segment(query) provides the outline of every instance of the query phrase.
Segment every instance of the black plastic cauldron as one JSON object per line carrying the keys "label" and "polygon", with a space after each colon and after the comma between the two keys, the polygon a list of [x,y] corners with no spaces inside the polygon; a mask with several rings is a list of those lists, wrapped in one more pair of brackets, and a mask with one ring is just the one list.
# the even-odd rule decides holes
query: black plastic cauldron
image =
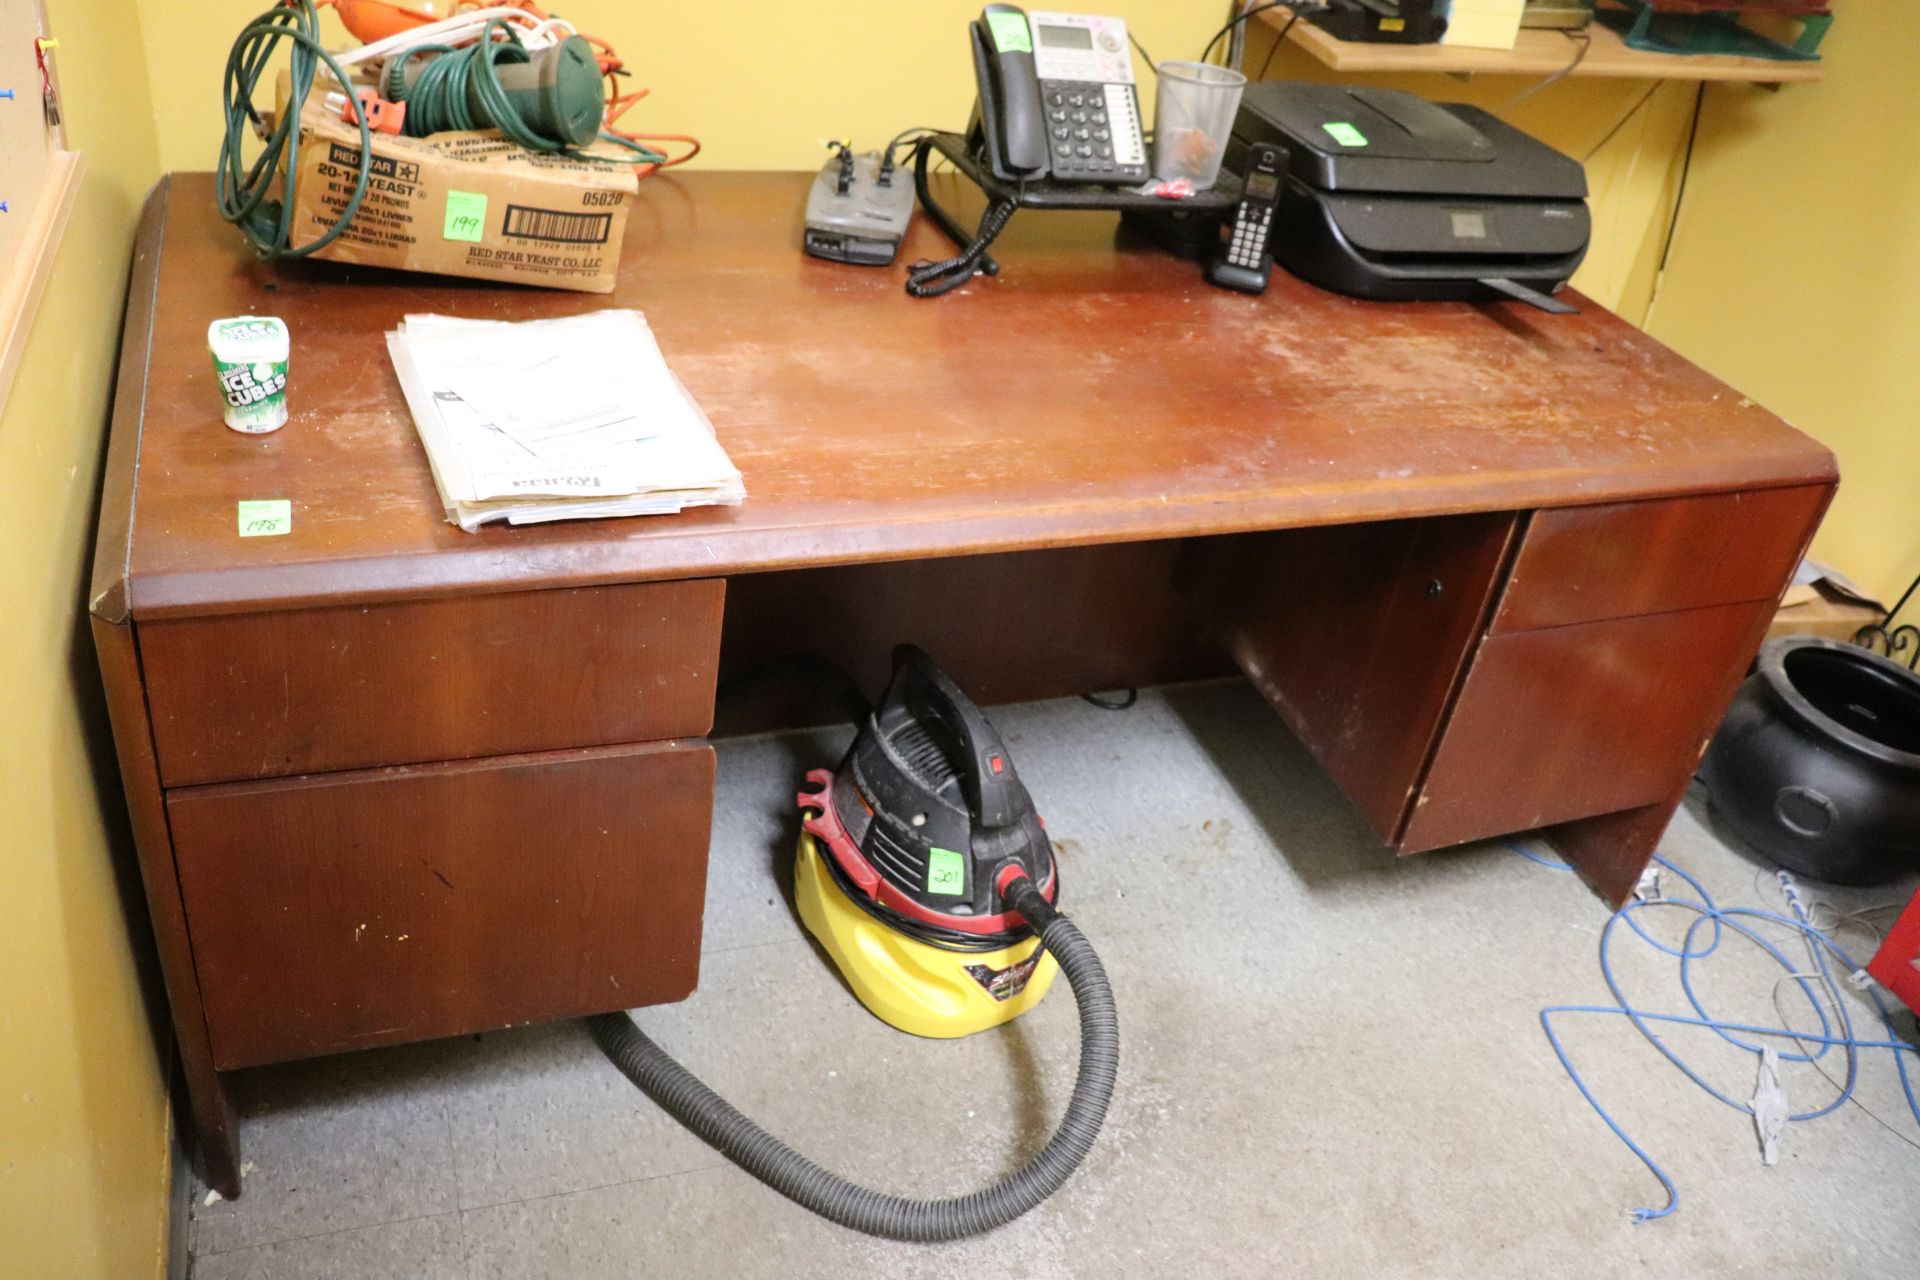
{"label": "black plastic cauldron", "polygon": [[1756,672],[1744,682],[1710,747],[1702,769],[1714,815],[1733,832],[1788,869],[1828,882],[1856,885],[1878,883],[1920,867],[1920,675],[1862,648],[1804,635],[1775,639],[1762,646]]}

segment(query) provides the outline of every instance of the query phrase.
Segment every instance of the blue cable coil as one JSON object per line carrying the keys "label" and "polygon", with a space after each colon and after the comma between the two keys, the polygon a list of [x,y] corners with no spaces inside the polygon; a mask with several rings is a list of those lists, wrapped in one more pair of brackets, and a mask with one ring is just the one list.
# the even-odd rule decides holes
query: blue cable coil
{"label": "blue cable coil", "polygon": [[[1891,1009],[1875,987],[1865,989],[1887,1033],[1885,1039],[1859,1036],[1833,973],[1832,960],[1849,976],[1861,968],[1842,947],[1811,923],[1790,875],[1778,874],[1792,916],[1755,908],[1719,906],[1699,881],[1665,858],[1656,855],[1655,863],[1685,882],[1698,898],[1668,897],[1628,903],[1613,914],[1602,929],[1599,949],[1602,974],[1615,1001],[1614,1005],[1567,1004],[1544,1007],[1539,1014],[1546,1037],[1573,1084],[1603,1122],[1658,1180],[1668,1196],[1664,1206],[1631,1209],[1632,1221],[1643,1222],[1670,1216],[1679,1208],[1679,1192],[1671,1177],[1604,1107],[1577,1070],[1554,1025],[1555,1016],[1577,1014],[1624,1017],[1686,1077],[1720,1103],[1751,1117],[1753,1107],[1708,1083],[1654,1028],[1659,1024],[1708,1028],[1730,1045],[1758,1056],[1764,1047],[1753,1038],[1793,1041],[1799,1048],[1779,1050],[1780,1061],[1816,1063],[1837,1049],[1844,1053],[1847,1072],[1836,1096],[1821,1106],[1788,1116],[1794,1122],[1815,1120],[1842,1108],[1854,1095],[1862,1050],[1890,1050],[1908,1108],[1920,1127],[1920,1102],[1909,1067],[1909,1057],[1920,1057],[1920,1048],[1897,1038]],[[1749,1024],[1712,1016],[1696,989],[1694,965],[1717,952],[1729,931],[1747,938],[1771,957],[1804,995],[1818,1022],[1818,1031]],[[1679,960],[1679,980],[1693,1014],[1651,1011],[1630,1003],[1613,971],[1612,947],[1622,926],[1658,951]],[[1650,934],[1636,917],[1665,907],[1695,914],[1679,946],[1671,946]],[[1756,930],[1759,923],[1783,926],[1807,946],[1817,973],[1799,971],[1779,946]],[[1572,868],[1511,843],[1507,848],[1534,863],[1560,872]],[[1823,986],[1831,1000],[1819,998]]]}

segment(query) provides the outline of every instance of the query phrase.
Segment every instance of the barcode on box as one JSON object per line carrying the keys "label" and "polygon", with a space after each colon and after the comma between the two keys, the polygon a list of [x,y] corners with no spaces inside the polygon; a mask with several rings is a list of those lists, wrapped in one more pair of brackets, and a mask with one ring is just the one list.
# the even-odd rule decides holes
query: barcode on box
{"label": "barcode on box", "polygon": [[515,205],[508,205],[503,234],[513,237],[569,244],[605,244],[609,238],[612,215],[608,213],[579,213],[544,210]]}

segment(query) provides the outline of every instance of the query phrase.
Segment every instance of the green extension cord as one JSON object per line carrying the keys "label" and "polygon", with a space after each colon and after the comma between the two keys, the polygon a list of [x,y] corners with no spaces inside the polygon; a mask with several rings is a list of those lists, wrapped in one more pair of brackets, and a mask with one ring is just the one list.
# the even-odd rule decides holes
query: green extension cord
{"label": "green extension cord", "polygon": [[[367,189],[371,165],[371,135],[359,98],[350,98],[360,134],[360,159],[354,189],[338,219],[316,241],[290,248],[291,203],[266,199],[276,171],[298,172],[298,121],[320,62],[343,87],[349,77],[318,41],[318,18],[312,0],[296,0],[263,13],[242,30],[229,55],[224,80],[225,129],[219,160],[218,199],[222,216],[239,226],[252,248],[264,259],[307,256],[333,242],[357,214]],[[498,63],[526,63],[531,57],[511,26],[496,18],[488,22],[478,43],[459,49],[431,43],[407,49],[389,60],[384,85],[388,99],[407,103],[405,130],[409,136],[493,127],[522,149],[602,163],[662,162],[665,154],[601,128],[598,136],[633,153],[632,162],[579,152],[531,128],[502,87],[495,69]],[[252,106],[253,92],[275,48],[282,39],[291,40],[291,90],[287,106],[252,167],[242,166],[241,149],[245,127],[262,123]],[[408,90],[403,70],[415,57],[434,55]],[[487,117],[481,120],[469,107],[470,87]]]}
{"label": "green extension cord", "polygon": [[[568,152],[566,145],[530,127],[501,84],[496,69],[499,64],[525,64],[532,59],[512,27],[497,17],[486,24],[478,42],[460,49],[432,43],[413,47],[388,60],[383,81],[384,95],[391,101],[406,103],[405,132],[412,137],[445,131],[495,127],[512,142],[528,150],[545,153]],[[631,151],[635,161],[658,163],[666,159],[665,154],[602,128],[597,137]],[[416,57],[433,55],[408,88],[405,76],[407,65]],[[626,163],[575,152],[576,158],[613,163]],[[477,97],[480,114],[471,108]],[[496,41],[496,31],[507,38]]]}
{"label": "green extension cord", "polygon": [[[223,83],[225,122],[217,172],[217,202],[222,217],[238,226],[254,251],[264,259],[308,256],[334,241],[356,215],[365,195],[371,170],[371,137],[363,108],[357,98],[352,101],[360,136],[360,159],[354,189],[338,220],[315,240],[296,249],[288,246],[293,215],[291,202],[267,199],[276,171],[297,172],[299,139],[298,118],[314,80],[317,60],[344,86],[349,77],[320,43],[318,17],[311,0],[299,0],[297,4],[279,4],[253,19],[239,34],[228,56]],[[291,91],[287,109],[264,139],[264,150],[251,166],[245,166],[241,155],[245,129],[263,123],[252,105],[253,93],[270,57],[282,39],[291,41]]]}

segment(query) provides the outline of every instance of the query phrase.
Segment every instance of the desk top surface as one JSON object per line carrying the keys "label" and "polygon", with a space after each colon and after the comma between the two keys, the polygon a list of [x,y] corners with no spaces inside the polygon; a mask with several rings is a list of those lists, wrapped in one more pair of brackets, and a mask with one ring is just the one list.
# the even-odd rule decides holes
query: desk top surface
{"label": "desk top surface", "polygon": [[[94,578],[94,612],[113,620],[748,572],[1476,511],[1541,507],[1831,480],[1837,472],[1829,451],[1597,305],[1556,317],[1513,303],[1371,304],[1328,294],[1279,272],[1258,299],[1208,287],[1195,265],[1115,238],[1115,215],[1021,213],[995,248],[1004,272],[939,300],[907,298],[902,272],[810,260],[797,247],[808,174],[693,173],[644,181],[629,220],[619,287],[611,296],[536,290],[317,263],[259,264],[214,210],[210,175],[176,175],[155,188],[136,247]],[[465,533],[445,520],[382,338],[408,312],[528,319],[608,306],[643,310],[669,362],[710,417],[745,480],[748,501],[737,508]],[[210,319],[250,312],[283,316],[293,333],[289,425],[263,438],[225,430],[204,334]],[[291,498],[290,536],[238,539],[237,500]],[[922,217],[903,248],[902,262],[952,252]]]}

